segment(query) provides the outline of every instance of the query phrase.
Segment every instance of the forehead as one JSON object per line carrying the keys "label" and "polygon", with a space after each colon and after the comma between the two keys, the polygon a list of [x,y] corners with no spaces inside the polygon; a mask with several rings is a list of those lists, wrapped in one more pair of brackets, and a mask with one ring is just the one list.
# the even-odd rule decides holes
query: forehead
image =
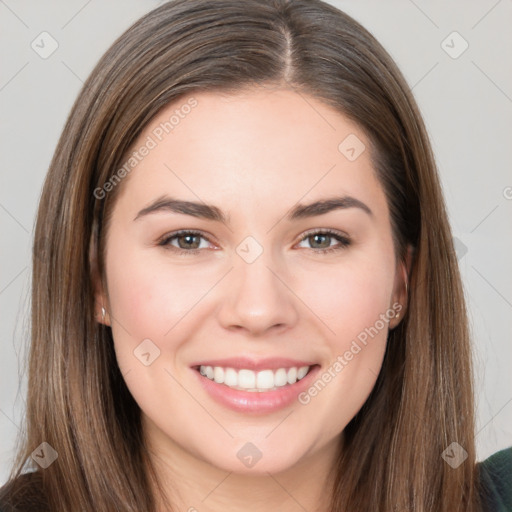
{"label": "forehead", "polygon": [[196,201],[201,198],[208,202],[221,202],[229,198],[254,209],[267,208],[290,206],[305,198],[312,199],[329,194],[351,194],[378,207],[386,207],[382,191],[372,166],[369,141],[359,126],[339,112],[315,98],[291,90],[256,88],[232,94],[213,92],[200,92],[183,97],[164,108],[145,128],[133,145],[130,154],[140,153],[123,185],[123,196],[128,196],[131,203],[148,201],[165,193]]}

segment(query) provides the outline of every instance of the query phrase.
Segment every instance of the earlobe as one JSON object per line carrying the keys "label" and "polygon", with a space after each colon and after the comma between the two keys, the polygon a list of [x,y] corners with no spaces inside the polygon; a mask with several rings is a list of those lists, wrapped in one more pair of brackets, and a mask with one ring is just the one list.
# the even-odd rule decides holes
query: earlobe
{"label": "earlobe", "polygon": [[98,322],[103,324],[107,326],[111,326],[110,320],[110,316],[106,307],[107,303],[99,275],[96,275],[93,279],[94,292],[95,300],[95,317]]}
{"label": "earlobe", "polygon": [[106,307],[108,303],[105,296],[101,282],[101,280],[98,275],[94,280],[95,298],[95,317],[98,322],[103,324],[107,326],[111,326],[110,316]]}
{"label": "earlobe", "polygon": [[97,318],[98,323],[101,323],[107,326],[110,326],[110,319],[108,314],[106,310],[102,305],[100,309],[101,312],[99,314],[98,311],[95,315],[96,320]]}

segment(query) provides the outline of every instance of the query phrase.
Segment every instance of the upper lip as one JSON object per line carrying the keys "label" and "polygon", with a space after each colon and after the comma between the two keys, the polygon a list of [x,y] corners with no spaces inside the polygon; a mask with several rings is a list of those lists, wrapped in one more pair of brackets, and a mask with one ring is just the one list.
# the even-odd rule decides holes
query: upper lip
{"label": "upper lip", "polygon": [[237,369],[249,369],[255,371],[270,369],[311,366],[315,365],[317,363],[287,358],[274,358],[254,359],[246,357],[234,357],[232,358],[209,360],[201,361],[191,365],[191,367],[207,366],[216,367],[227,367]]}

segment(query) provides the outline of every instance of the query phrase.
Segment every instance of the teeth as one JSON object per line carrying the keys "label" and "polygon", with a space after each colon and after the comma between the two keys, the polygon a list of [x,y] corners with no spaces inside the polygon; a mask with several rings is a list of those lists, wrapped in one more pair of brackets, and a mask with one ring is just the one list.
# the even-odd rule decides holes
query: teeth
{"label": "teeth", "polygon": [[297,368],[295,367],[291,368],[290,368],[287,373],[287,382],[290,384],[292,384],[296,382],[297,380]]}
{"label": "teeth", "polygon": [[300,380],[305,377],[309,369],[309,367],[300,367],[297,371],[297,380]]}
{"label": "teeth", "polygon": [[280,368],[274,371],[269,369],[256,372],[252,370],[246,369],[236,370],[232,368],[214,367],[201,365],[199,370],[202,375],[215,382],[236,389],[254,392],[260,392],[278,389],[280,387],[293,384],[305,377],[310,370],[309,366],[285,368]]}
{"label": "teeth", "polygon": [[284,368],[280,368],[275,372],[274,377],[274,383],[276,387],[280,387],[286,385],[288,382],[288,376],[287,378],[288,373],[286,369]]}
{"label": "teeth", "polygon": [[221,367],[215,367],[214,370],[214,381],[221,384],[224,383],[225,375],[224,369]]}
{"label": "teeth", "polygon": [[245,389],[256,388],[256,376],[255,372],[250,370],[243,369],[238,371],[238,386]]}
{"label": "teeth", "polygon": [[275,382],[274,372],[271,370],[265,370],[257,373],[256,379],[256,383],[255,387],[259,389],[270,389],[276,387]]}
{"label": "teeth", "polygon": [[238,375],[236,371],[234,369],[230,368],[226,368],[225,371],[224,384],[230,387],[239,385],[238,384]]}

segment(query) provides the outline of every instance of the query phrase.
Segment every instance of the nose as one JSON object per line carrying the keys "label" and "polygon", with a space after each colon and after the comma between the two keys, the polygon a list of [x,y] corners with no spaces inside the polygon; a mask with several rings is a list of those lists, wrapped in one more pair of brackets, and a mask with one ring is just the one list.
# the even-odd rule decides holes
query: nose
{"label": "nose", "polygon": [[236,259],[233,270],[224,284],[224,292],[222,296],[218,319],[223,327],[230,330],[244,330],[253,335],[260,335],[272,331],[286,330],[296,324],[298,319],[297,299],[287,282],[287,274],[283,269],[279,270],[276,265],[264,252],[256,261],[249,263],[235,255]]}

